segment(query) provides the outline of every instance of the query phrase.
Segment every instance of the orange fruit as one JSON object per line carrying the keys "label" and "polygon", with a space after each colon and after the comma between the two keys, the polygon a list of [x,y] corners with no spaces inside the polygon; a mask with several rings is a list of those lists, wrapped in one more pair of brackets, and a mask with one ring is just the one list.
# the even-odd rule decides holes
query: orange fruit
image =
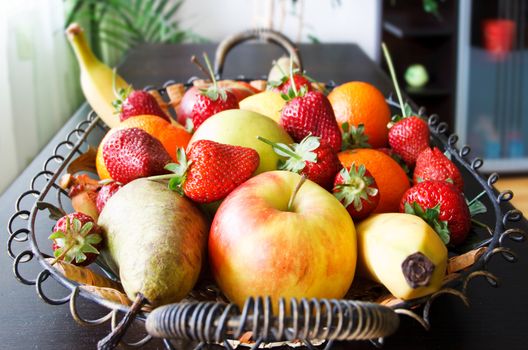
{"label": "orange fruit", "polygon": [[370,84],[358,81],[349,82],[334,88],[328,96],[329,101],[332,105],[337,121],[340,126],[346,122],[357,127],[359,124],[363,124],[365,128],[365,133],[368,137],[368,143],[374,148],[386,147],[388,140],[388,130],[387,126],[391,117],[391,111],[383,95],[377,88]]}
{"label": "orange fruit", "polygon": [[357,166],[364,164],[367,169],[372,175],[377,183],[380,195],[380,201],[373,213],[394,212],[398,212],[401,199],[406,190],[410,188],[410,183],[405,172],[398,163],[385,153],[377,150],[364,148],[364,149],[347,150],[339,153],[338,156],[343,166],[349,168],[354,162]]}
{"label": "orange fruit", "polygon": [[186,131],[183,127],[178,124],[172,124],[160,117],[151,115],[142,115],[129,118],[120,123],[116,126],[109,130],[99,145],[96,160],[96,167],[100,179],[107,179],[111,178],[106,168],[102,154],[102,149],[106,139],[114,132],[121,129],[130,128],[138,128],[144,130],[152,136],[160,141],[173,160],[177,160],[176,152],[179,147],[186,148],[191,138],[191,134]]}

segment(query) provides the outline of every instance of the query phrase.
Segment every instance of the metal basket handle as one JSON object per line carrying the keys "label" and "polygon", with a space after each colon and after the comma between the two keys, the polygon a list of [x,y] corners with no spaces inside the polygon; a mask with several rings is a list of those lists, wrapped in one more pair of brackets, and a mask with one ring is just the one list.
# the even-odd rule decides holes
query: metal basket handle
{"label": "metal basket handle", "polygon": [[291,40],[281,33],[270,29],[258,28],[260,29],[253,29],[244,31],[230,36],[219,43],[215,55],[215,65],[214,70],[216,77],[221,78],[226,57],[230,50],[236,46],[248,40],[257,39],[274,43],[284,49],[293,59],[297,63],[300,70],[302,71],[302,63],[300,54],[298,49],[294,43]]}
{"label": "metal basket handle", "polygon": [[241,312],[236,305],[217,302],[185,302],[158,307],[149,314],[146,321],[147,332],[154,337],[185,339],[207,343],[221,343],[227,339],[238,339],[246,332],[251,331],[253,340],[260,342],[273,342],[292,341],[298,339],[307,342],[311,340],[362,340],[383,338],[395,332],[399,325],[399,316],[390,308],[376,303],[348,300],[322,299],[291,299],[287,306],[285,299],[280,299],[275,314],[272,307],[271,298],[248,298]]}

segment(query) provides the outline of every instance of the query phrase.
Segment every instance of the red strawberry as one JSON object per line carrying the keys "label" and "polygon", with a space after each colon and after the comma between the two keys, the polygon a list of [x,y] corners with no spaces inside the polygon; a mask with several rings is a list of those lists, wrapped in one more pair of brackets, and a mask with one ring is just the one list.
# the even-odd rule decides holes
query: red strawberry
{"label": "red strawberry", "polygon": [[462,192],[463,190],[463,180],[460,172],[454,163],[449,160],[439,149],[435,147],[432,149],[428,147],[420,153],[416,161],[413,178],[414,183],[421,182],[427,180],[450,181]]}
{"label": "red strawberry", "polygon": [[169,188],[183,194],[198,203],[210,203],[224,198],[237,187],[251,177],[259,165],[259,154],[251,148],[223,144],[208,140],[200,140],[193,143],[189,148],[186,155],[182,147],[178,151],[178,164],[172,163],[166,166],[167,170],[174,172],[172,176],[153,177],[150,179],[163,178],[170,178]]}
{"label": "red strawberry", "polygon": [[98,193],[97,192],[97,197],[96,201],[97,209],[100,213],[103,209],[106,204],[106,203],[122,186],[121,184],[114,181],[113,181],[102,186]]}
{"label": "red strawberry", "polygon": [[213,115],[225,110],[234,109],[239,109],[238,99],[235,94],[223,87],[220,87],[213,72],[207,55],[204,53],[204,58],[212,83],[213,84],[206,89],[200,89],[200,93],[196,95],[196,99],[194,103],[187,122],[192,122],[192,125],[186,125],[188,129],[198,129],[204,121]]}
{"label": "red strawberry", "polygon": [[262,141],[272,146],[274,151],[281,156],[285,157],[288,159],[280,164],[279,169],[286,170],[306,175],[306,177],[326,189],[331,190],[335,176],[342,167],[337,155],[331,147],[325,144],[321,144],[318,137],[312,136],[307,136],[298,144],[296,143],[289,145],[275,143],[262,137],[257,137]]}
{"label": "red strawberry", "polygon": [[53,233],[49,237],[53,242],[53,248],[55,259],[81,266],[85,266],[94,261],[99,253],[98,248],[101,247],[102,238],[101,234],[102,232],[100,228],[90,216],[77,212],[62,217],[57,222],[53,229]]}
{"label": "red strawberry", "polygon": [[[273,88],[273,90],[284,94],[289,95],[291,89],[293,91],[291,80],[290,76],[285,75],[280,81],[270,83]],[[307,77],[302,74],[293,74],[293,78],[296,88],[300,90],[301,88],[305,87],[306,91],[312,91],[313,89],[310,81]]]}
{"label": "red strawberry", "polygon": [[123,184],[125,184],[135,179],[160,174],[165,173],[164,166],[170,162],[171,158],[159,140],[156,139],[146,132],[138,128],[128,128],[115,131],[106,141],[103,146],[103,155],[104,163],[112,179]]}
{"label": "red strawberry", "polygon": [[417,116],[409,116],[398,121],[390,128],[388,136],[390,145],[394,151],[396,153],[401,156],[404,161],[409,167],[413,167],[420,152],[429,146],[429,129],[427,123],[421,118]]}
{"label": "red strawberry", "polygon": [[338,125],[331,105],[326,96],[322,93],[318,91],[312,91],[306,92],[301,89],[291,100],[286,103],[281,113],[280,123],[296,142],[299,142],[307,136],[311,135],[320,137],[320,143],[329,145],[336,152],[340,152],[342,141],[341,131]]}
{"label": "red strawberry", "polygon": [[457,245],[463,242],[469,232],[471,225],[471,219],[469,210],[464,195],[453,184],[443,181],[434,181],[430,180],[416,184],[412,187],[403,195],[400,206],[400,211],[403,212],[420,216],[435,230],[446,244],[449,243]]}
{"label": "red strawberry", "polygon": [[335,197],[343,204],[354,220],[361,220],[368,216],[378,205],[380,198],[378,187],[375,180],[371,174],[362,163],[358,168],[353,162],[350,168],[345,168],[340,171],[335,178],[333,192]]}
{"label": "red strawberry", "polygon": [[191,112],[190,116],[193,124],[194,130],[198,129],[204,121],[213,115],[222,111],[232,109],[239,109],[238,98],[231,92],[223,88],[218,88],[215,84],[206,90],[202,90],[200,94],[196,95],[196,99]]}
{"label": "red strawberry", "polygon": [[123,102],[118,101],[113,104],[120,113],[120,121],[123,121],[131,117],[139,115],[153,115],[158,116],[170,122],[170,119],[167,115],[161,108],[154,97],[147,92],[139,90],[140,91],[133,91],[125,98]]}

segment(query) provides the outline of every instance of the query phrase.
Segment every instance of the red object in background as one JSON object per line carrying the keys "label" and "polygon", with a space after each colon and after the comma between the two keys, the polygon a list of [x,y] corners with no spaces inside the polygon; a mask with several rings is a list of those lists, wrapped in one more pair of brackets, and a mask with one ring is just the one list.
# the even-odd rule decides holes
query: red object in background
{"label": "red object in background", "polygon": [[516,28],[516,24],[513,20],[499,19],[489,19],[482,22],[483,39],[485,48],[495,59],[502,59],[511,51],[515,37]]}

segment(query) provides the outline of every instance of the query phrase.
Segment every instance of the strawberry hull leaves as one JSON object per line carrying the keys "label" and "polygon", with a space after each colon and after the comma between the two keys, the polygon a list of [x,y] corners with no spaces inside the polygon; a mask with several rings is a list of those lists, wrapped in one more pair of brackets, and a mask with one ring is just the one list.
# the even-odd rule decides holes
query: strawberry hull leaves
{"label": "strawberry hull leaves", "polygon": [[337,175],[334,182],[333,194],[344,206],[354,220],[360,220],[368,216],[378,205],[380,197],[378,188],[375,180],[363,164],[358,167],[353,163],[349,169],[345,168],[340,171]]}
{"label": "strawberry hull leaves", "polygon": [[438,204],[432,208],[426,208],[425,210],[416,202],[411,203],[406,202],[404,206],[404,213],[415,215],[421,217],[425,221],[435,230],[442,240],[446,246],[450,241],[450,233],[447,221],[439,220],[440,208],[440,204]]}
{"label": "strawberry hull leaves", "polygon": [[341,125],[342,133],[342,150],[345,150],[359,148],[371,148],[371,146],[368,142],[368,135],[365,135],[364,124],[359,124],[357,127],[353,125],[348,125],[350,123],[346,122]]}
{"label": "strawberry hull leaves", "polygon": [[48,238],[53,241],[53,248],[55,261],[63,261],[81,266],[85,266],[93,262],[99,253],[98,249],[102,241],[102,237],[100,233],[100,228],[94,223],[92,218],[82,213],[73,213],[63,217],[57,221],[52,233]]}
{"label": "strawberry hull leaves", "polygon": [[320,144],[320,138],[309,135],[303,139],[300,143],[295,143],[288,145],[280,143],[276,143],[259,136],[259,140],[271,146],[276,153],[281,156],[286,158],[286,160],[280,160],[278,168],[281,170],[285,170],[297,173],[305,176],[312,181],[329,190],[331,189],[335,175],[341,168],[341,164],[337,156],[331,147],[325,144]]}

